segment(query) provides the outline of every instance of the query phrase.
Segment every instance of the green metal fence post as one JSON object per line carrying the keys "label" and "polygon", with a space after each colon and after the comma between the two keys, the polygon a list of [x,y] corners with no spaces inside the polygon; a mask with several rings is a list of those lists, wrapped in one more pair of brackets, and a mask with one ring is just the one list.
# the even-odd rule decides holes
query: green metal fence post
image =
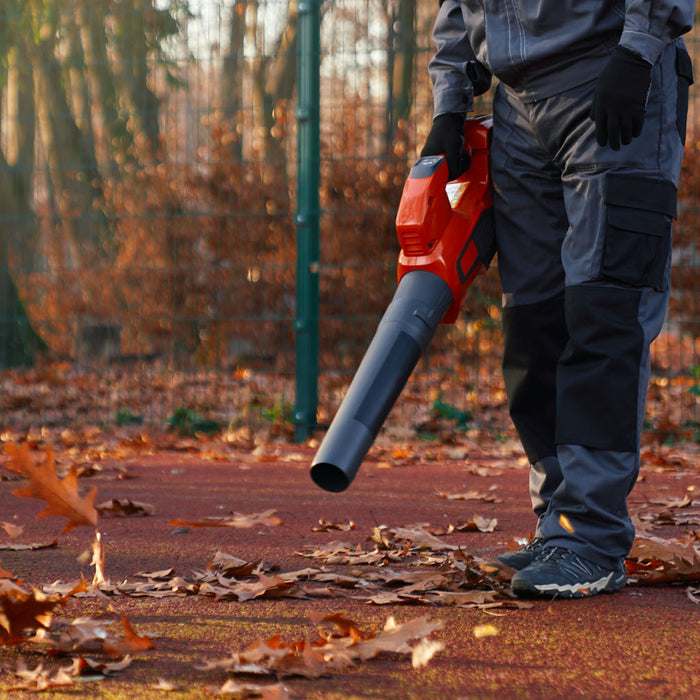
{"label": "green metal fence post", "polygon": [[296,112],[298,123],[297,206],[296,219],[297,245],[295,340],[295,366],[296,388],[294,419],[296,441],[304,441],[317,423],[319,334],[318,328],[319,310],[319,196],[320,170],[320,0],[300,0],[298,4],[298,57],[297,78],[298,104]]}

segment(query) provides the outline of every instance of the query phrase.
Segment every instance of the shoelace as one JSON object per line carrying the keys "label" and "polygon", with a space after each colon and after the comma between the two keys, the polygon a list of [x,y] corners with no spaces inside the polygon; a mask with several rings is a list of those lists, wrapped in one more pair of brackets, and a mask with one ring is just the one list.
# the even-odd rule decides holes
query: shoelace
{"label": "shoelace", "polygon": [[525,551],[530,551],[542,546],[544,540],[536,536],[521,548]]}
{"label": "shoelace", "polygon": [[556,547],[546,548],[541,559],[544,561],[560,561],[571,556],[572,552],[560,547]]}

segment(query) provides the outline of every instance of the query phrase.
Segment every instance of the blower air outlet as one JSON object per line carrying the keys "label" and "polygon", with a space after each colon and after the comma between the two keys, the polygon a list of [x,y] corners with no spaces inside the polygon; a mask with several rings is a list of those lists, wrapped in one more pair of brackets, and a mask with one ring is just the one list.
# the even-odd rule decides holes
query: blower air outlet
{"label": "blower air outlet", "polygon": [[435,241],[431,241],[426,244],[421,235],[420,231],[417,230],[401,231],[400,241],[401,247],[405,255],[411,257],[424,255],[428,254],[434,245]]}

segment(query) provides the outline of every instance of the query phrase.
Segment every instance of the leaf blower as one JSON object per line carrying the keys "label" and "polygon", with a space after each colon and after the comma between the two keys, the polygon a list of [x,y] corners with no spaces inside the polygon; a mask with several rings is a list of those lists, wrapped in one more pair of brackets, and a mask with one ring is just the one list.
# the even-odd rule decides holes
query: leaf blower
{"label": "leaf blower", "polygon": [[384,421],[441,322],[452,323],[457,319],[468,288],[479,273],[488,266],[495,253],[491,186],[489,168],[489,143],[492,121],[489,116],[465,119],[462,161],[467,167],[457,179],[448,183],[448,167],[444,155],[423,157],[412,167],[404,187],[396,219],[396,227],[401,250],[398,263],[398,286],[341,404],[312,462],[310,476],[318,486],[330,492],[342,492],[350,485]]}

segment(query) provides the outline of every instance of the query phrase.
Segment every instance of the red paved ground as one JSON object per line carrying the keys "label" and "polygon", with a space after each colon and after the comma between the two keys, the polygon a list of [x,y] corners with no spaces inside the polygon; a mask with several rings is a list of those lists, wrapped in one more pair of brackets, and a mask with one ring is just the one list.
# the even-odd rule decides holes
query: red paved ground
{"label": "red paved ground", "polygon": [[[291,641],[314,629],[308,614],[341,612],[362,626],[381,625],[390,614],[400,622],[422,615],[445,622],[439,637],[447,647],[423,670],[413,670],[407,657],[382,658],[361,664],[355,670],[319,679],[285,679],[284,684],[300,698],[700,698],[700,607],[686,596],[686,585],[652,587],[627,587],[618,594],[579,601],[537,601],[531,610],[479,610],[429,606],[374,606],[340,597],[309,600],[255,600],[244,603],[215,601],[201,597],[173,598],[118,598],[115,603],[140,633],[156,634],[156,650],[140,655],[130,668],[108,680],[86,684],[53,697],[201,697],[207,687],[223,684],[226,673],[197,671],[196,664],[238,651],[255,640],[278,634]],[[182,575],[204,567],[218,549],[246,560],[261,558],[286,570],[301,569],[309,563],[294,553],[302,547],[340,539],[363,544],[374,525],[403,526],[424,521],[436,525],[460,522],[476,514],[499,519],[496,532],[451,534],[448,541],[484,558],[502,550],[513,537],[527,537],[533,524],[526,499],[527,472],[518,466],[518,459],[474,454],[471,459],[455,461],[455,451],[443,452],[441,460],[390,468],[378,461],[366,463],[350,489],[342,494],[328,494],[315,487],[307,476],[312,449],[287,445],[260,461],[242,455],[225,464],[178,453],[129,459],[128,472],[136,478],[121,481],[108,474],[88,480],[99,488],[98,502],[117,497],[152,503],[156,514],[146,518],[101,518],[100,525],[106,552],[105,573],[113,581],[132,577],[138,571],[173,567]],[[92,577],[91,567],[75,560],[92,542],[92,531],[80,528],[59,537],[59,548],[31,552],[0,552],[0,565],[34,585]],[[24,542],[57,537],[64,523],[58,518],[33,519],[42,507],[38,501],[11,496],[15,483],[0,482],[0,519],[25,524]],[[631,500],[633,509],[650,498],[682,496],[688,486],[700,484],[700,471],[646,468]],[[204,528],[173,535],[170,519],[194,520],[230,512],[253,513],[275,508],[285,523],[279,527],[243,529]],[[474,490],[495,494],[500,502],[449,501],[436,496],[435,490],[453,493]],[[345,533],[316,533],[311,530],[320,518],[337,521],[353,519],[358,529]],[[18,648],[0,647],[0,665],[13,665],[23,656],[32,667],[42,658]],[[98,614],[97,602],[85,598],[70,601],[67,616]],[[180,690],[167,694],[149,688],[160,676],[174,682]],[[496,627],[499,635],[476,640],[472,628],[489,623]],[[480,476],[469,471],[472,465],[504,467],[498,475]],[[665,537],[680,537],[684,528],[668,527],[657,533]],[[9,677],[0,673],[0,697],[10,683]]]}

